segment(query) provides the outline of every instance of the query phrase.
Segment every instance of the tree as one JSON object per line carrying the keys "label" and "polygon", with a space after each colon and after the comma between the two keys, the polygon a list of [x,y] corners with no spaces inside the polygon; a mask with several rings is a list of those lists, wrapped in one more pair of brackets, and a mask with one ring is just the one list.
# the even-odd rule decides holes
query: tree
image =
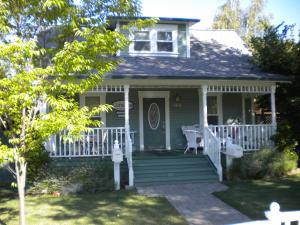
{"label": "tree", "polygon": [[240,1],[238,0],[227,0],[224,4],[220,6],[216,15],[214,19],[213,26],[214,29],[233,29],[237,31],[238,32],[240,32],[241,24],[242,20],[242,11],[240,5]]}
{"label": "tree", "polygon": [[254,63],[255,63],[265,72],[275,73],[284,75],[290,78],[291,82],[286,84],[281,84],[276,93],[276,100],[277,110],[279,113],[279,117],[278,134],[276,140],[277,144],[280,149],[284,149],[287,147],[294,147],[300,143],[300,123],[299,125],[300,117],[300,92],[299,94],[300,86],[300,43],[299,38],[297,42],[293,39],[293,25],[284,25],[283,23],[277,26],[267,26],[262,37],[251,37],[250,46],[252,50]]}
{"label": "tree", "polygon": [[[36,152],[40,150],[39,146],[47,140],[53,134],[65,129],[69,130],[68,135],[62,138],[73,140],[81,137],[82,131],[87,131],[89,126],[98,126],[102,123],[89,119],[100,112],[109,110],[111,106],[103,105],[90,109],[86,107],[80,108],[73,96],[77,93],[83,93],[101,82],[102,76],[116,67],[119,61],[113,56],[120,50],[130,43],[124,35],[116,31],[110,31],[107,27],[110,17],[115,15],[134,16],[139,12],[139,0],[104,0],[100,1],[94,0],[71,1],[61,0],[1,0],[0,5],[0,119],[1,128],[8,142],[0,141],[0,163],[9,163],[9,170],[16,176],[19,200],[19,210],[20,224],[25,224],[25,201],[24,196],[26,181],[26,173],[28,165],[28,158],[34,156]],[[41,38],[47,41],[46,33],[54,29],[56,33],[52,38],[51,42],[56,43],[50,48],[41,48],[40,43]],[[140,27],[146,24],[151,24],[154,20],[142,21],[138,20],[134,25]],[[42,109],[46,103],[52,111],[45,113]],[[77,75],[85,75],[84,79]]]}
{"label": "tree", "polygon": [[249,9],[245,12],[244,19],[243,30],[244,28],[244,35],[247,39],[248,43],[252,36],[261,36],[263,33],[264,29],[266,25],[269,25],[269,18],[268,16],[264,14],[264,9],[266,4],[266,0],[251,0],[251,3]]}
{"label": "tree", "polygon": [[211,26],[215,29],[233,29],[240,35],[244,38],[247,43],[249,42],[251,36],[261,35],[264,29],[265,25],[269,25],[269,17],[264,14],[264,9],[266,4],[266,0],[251,0],[250,6],[244,10],[241,9],[239,0],[227,0],[224,4],[220,6],[214,19],[213,26]]}

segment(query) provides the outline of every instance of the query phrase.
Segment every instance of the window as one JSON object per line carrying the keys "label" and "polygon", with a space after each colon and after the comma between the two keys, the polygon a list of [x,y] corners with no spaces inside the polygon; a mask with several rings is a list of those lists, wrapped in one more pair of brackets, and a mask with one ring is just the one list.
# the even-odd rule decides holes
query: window
{"label": "window", "polygon": [[207,96],[207,120],[209,125],[218,125],[219,123],[219,111],[218,100],[218,96]]}
{"label": "window", "polygon": [[[92,110],[93,107],[97,107],[100,105],[105,103],[105,95],[103,94],[83,94],[85,95],[80,95],[80,105],[81,107],[85,106]],[[105,125],[106,121],[106,116],[105,112],[102,112],[97,115],[95,115],[91,118],[94,120],[101,120]]]}
{"label": "window", "polygon": [[173,52],[173,43],[172,32],[168,32],[161,31],[157,32],[157,51],[162,52]]}
{"label": "window", "polygon": [[141,55],[150,56],[148,55],[164,56],[168,55],[173,56],[178,56],[178,45],[177,41],[178,37],[178,26],[171,24],[158,24],[152,28],[145,28],[142,30],[134,30],[130,33],[130,37],[132,41],[129,47],[129,55]]}
{"label": "window", "polygon": [[[85,106],[87,106],[90,110],[94,107],[98,107],[101,103],[100,101],[100,97],[98,96],[86,96],[85,99]],[[100,115],[96,115],[92,118],[101,118]]]}
{"label": "window", "polygon": [[149,31],[138,31],[134,32],[134,51],[150,51],[150,38]]}

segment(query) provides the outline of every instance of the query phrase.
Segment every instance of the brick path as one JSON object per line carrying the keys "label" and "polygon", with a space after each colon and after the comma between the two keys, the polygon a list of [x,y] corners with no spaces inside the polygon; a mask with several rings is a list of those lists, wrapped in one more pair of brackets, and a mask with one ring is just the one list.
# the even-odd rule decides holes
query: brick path
{"label": "brick path", "polygon": [[168,185],[164,185],[141,187],[137,188],[139,194],[155,197],[160,197],[158,196],[166,197],[169,201],[178,211],[181,215],[185,217],[189,224],[194,225],[220,225],[243,222],[249,221],[249,218],[239,212],[215,197],[210,193],[218,191],[226,190],[227,187],[219,183],[198,183],[196,184],[184,184]]}

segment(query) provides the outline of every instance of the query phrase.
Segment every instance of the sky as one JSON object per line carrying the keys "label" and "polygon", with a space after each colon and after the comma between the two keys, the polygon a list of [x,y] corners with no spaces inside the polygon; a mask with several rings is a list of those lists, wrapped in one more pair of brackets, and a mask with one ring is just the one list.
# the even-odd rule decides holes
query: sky
{"label": "sky", "polygon": [[[202,20],[193,28],[201,29],[205,29],[210,28],[212,23],[213,19],[218,7],[223,4],[227,0],[142,0],[142,16],[165,17],[196,18]],[[265,12],[267,15],[271,15],[271,24],[277,25],[284,21],[287,25],[296,24],[295,30],[295,34],[297,34],[300,28],[300,0],[268,0],[266,4]],[[246,8],[249,6],[250,0],[241,0],[241,7]]]}

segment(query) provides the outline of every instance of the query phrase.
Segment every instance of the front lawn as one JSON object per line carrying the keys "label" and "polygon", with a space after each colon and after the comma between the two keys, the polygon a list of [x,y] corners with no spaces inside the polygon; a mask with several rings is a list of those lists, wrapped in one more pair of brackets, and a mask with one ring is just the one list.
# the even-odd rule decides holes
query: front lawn
{"label": "front lawn", "polygon": [[214,193],[214,195],[246,215],[253,219],[265,219],[264,212],[265,211],[269,210],[269,204],[274,201],[279,203],[282,211],[293,210],[300,210],[300,175],[296,176],[291,176],[279,179],[265,180],[239,181],[225,182],[225,185],[229,186],[228,190]]}
{"label": "front lawn", "polygon": [[[27,224],[34,224],[106,224],[123,225],[127,224],[142,225],[152,224],[154,225],[161,224],[168,225],[166,224],[187,225],[187,223],[170,204],[165,198],[152,198],[139,195],[132,191],[121,191],[115,192],[87,195],[78,195],[58,197],[46,196],[40,196],[36,197],[30,196],[26,196],[27,218]],[[4,189],[0,190],[0,224],[18,224],[18,202],[15,195],[10,191]]]}

